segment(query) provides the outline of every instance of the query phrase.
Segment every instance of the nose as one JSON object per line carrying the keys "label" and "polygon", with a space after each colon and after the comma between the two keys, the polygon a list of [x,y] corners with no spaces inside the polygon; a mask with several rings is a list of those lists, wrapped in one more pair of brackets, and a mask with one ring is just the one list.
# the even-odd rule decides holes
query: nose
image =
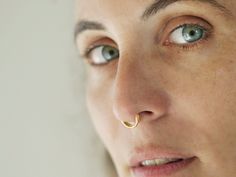
{"label": "nose", "polygon": [[141,121],[145,121],[150,122],[154,121],[164,116],[168,112],[169,102],[168,95],[165,91],[161,82],[161,77],[158,67],[157,63],[152,63],[151,60],[145,61],[145,59],[141,59],[133,58],[126,56],[126,58],[119,59],[118,64],[116,75],[113,85],[113,111],[116,118],[121,121],[134,121],[135,115],[139,114],[141,117]]}

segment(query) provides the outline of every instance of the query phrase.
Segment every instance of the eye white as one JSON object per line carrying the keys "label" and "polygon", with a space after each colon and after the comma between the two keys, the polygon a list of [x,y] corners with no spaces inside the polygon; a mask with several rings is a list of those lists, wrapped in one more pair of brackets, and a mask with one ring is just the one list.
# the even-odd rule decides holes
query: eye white
{"label": "eye white", "polygon": [[103,64],[108,62],[104,57],[102,51],[104,47],[105,46],[100,46],[98,47],[97,47],[94,49],[93,50],[91,53],[91,56],[90,54],[93,63],[98,64]]}
{"label": "eye white", "polygon": [[188,43],[185,39],[183,35],[183,32],[184,26],[182,27],[180,27],[173,31],[170,36],[170,42],[180,44],[184,44]]}

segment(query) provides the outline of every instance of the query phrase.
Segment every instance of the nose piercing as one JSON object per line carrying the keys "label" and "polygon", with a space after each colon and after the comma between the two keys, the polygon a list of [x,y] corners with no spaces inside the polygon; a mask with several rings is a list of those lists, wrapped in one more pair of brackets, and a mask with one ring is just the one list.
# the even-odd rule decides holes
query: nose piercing
{"label": "nose piercing", "polygon": [[127,128],[131,129],[137,127],[137,126],[141,120],[141,118],[139,114],[136,114],[135,117],[135,122],[133,122],[121,121],[122,124]]}

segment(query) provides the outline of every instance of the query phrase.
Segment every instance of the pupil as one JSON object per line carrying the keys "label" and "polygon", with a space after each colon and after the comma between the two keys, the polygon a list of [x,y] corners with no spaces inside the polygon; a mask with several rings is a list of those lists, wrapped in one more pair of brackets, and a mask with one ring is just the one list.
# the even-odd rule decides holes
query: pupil
{"label": "pupil", "polygon": [[112,50],[110,50],[109,53],[110,55],[114,55],[114,51]]}
{"label": "pupil", "polygon": [[190,32],[190,36],[193,36],[197,33],[193,30],[191,31]]}

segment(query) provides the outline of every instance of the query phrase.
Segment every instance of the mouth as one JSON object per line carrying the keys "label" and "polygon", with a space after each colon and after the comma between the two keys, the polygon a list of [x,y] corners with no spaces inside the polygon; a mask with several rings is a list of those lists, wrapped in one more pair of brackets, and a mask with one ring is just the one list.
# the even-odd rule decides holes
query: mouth
{"label": "mouth", "polygon": [[142,161],[140,165],[140,166],[145,167],[155,166],[159,166],[173,163],[177,163],[182,161],[186,159],[176,158],[159,158],[161,159],[146,160]]}
{"label": "mouth", "polygon": [[196,157],[192,157],[190,158],[161,158],[149,160],[145,160],[141,162],[139,166],[132,167],[132,170],[135,176],[138,177],[169,177],[182,169],[184,169],[195,160]]}
{"label": "mouth", "polygon": [[[132,163],[131,170],[135,177],[170,177],[177,173],[178,172],[180,172],[190,166],[197,158],[196,156],[185,156],[170,154],[156,155],[152,153],[148,155],[145,153],[144,155],[140,154],[135,157],[132,161]],[[153,158],[151,157],[156,157],[157,158]]]}

